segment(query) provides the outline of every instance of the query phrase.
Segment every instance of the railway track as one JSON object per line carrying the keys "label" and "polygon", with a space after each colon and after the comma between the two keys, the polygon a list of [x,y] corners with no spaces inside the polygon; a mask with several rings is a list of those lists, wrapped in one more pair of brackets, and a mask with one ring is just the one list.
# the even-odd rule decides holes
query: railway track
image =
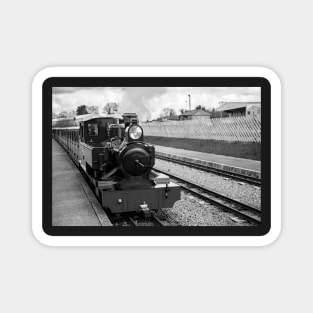
{"label": "railway track", "polygon": [[259,179],[236,173],[232,173],[219,169],[211,168],[207,166],[179,160],[161,155],[160,155],[156,153],[156,158],[162,160],[171,162],[186,166],[197,169],[203,171],[215,174],[229,178],[233,179],[250,184],[257,186],[261,186],[261,180]]}
{"label": "railway track", "polygon": [[148,218],[141,218],[137,219],[135,218],[131,215],[127,215],[127,218],[132,226],[146,226],[141,223],[151,222],[155,225],[153,226],[167,226],[166,223],[165,223],[161,220],[154,214],[152,214],[152,216]]}
{"label": "railway track", "polygon": [[182,178],[167,172],[154,168],[153,170],[157,172],[162,173],[169,176],[177,182],[185,191],[194,195],[208,202],[221,208],[226,211],[231,213],[250,222],[257,224],[261,224],[261,210],[257,208],[248,205],[235,200],[199,185],[186,180]]}

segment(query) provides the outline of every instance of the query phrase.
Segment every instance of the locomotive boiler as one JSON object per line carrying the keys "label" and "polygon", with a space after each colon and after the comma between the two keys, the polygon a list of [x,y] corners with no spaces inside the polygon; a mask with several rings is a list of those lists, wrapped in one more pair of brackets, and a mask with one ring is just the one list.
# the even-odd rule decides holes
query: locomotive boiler
{"label": "locomotive boiler", "polygon": [[148,216],[154,211],[164,208],[172,207],[176,201],[180,199],[180,187],[172,182],[168,176],[158,174],[152,170],[155,163],[155,147],[144,142],[143,128],[138,124],[137,114],[131,113],[126,113],[122,116],[116,115],[91,115],[78,117],[74,120],[68,120],[56,121],[53,126],[53,137],[66,149],[73,160],[88,177],[92,184],[96,194],[103,207],[110,209],[111,213],[136,212],[141,212]]}

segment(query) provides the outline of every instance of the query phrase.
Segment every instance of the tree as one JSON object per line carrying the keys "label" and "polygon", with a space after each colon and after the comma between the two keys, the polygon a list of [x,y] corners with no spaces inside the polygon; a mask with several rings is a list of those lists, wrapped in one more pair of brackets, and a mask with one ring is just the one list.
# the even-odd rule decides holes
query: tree
{"label": "tree", "polygon": [[186,110],[185,109],[181,109],[179,110],[181,114],[184,114]]}
{"label": "tree", "polygon": [[117,111],[118,111],[118,104],[114,102],[109,102],[111,103],[107,103],[103,108],[103,113],[112,114]]}
{"label": "tree", "polygon": [[78,106],[76,112],[77,115],[81,115],[88,114],[87,107],[86,105],[80,105],[82,106]]}
{"label": "tree", "polygon": [[161,116],[164,117],[172,116],[176,114],[175,110],[171,108],[164,108],[162,111]]}
{"label": "tree", "polygon": [[58,114],[58,118],[67,118],[68,116],[68,112],[64,111]]}
{"label": "tree", "polygon": [[197,110],[201,110],[206,111],[206,110],[205,106],[198,105],[194,108]]}
{"label": "tree", "polygon": [[58,115],[54,112],[52,112],[52,119],[54,119],[58,118]]}
{"label": "tree", "polygon": [[71,118],[76,116],[76,111],[74,110],[72,110],[68,112],[68,118]]}
{"label": "tree", "polygon": [[87,107],[88,114],[89,113],[94,114],[99,114],[99,107],[95,106],[91,106]]}

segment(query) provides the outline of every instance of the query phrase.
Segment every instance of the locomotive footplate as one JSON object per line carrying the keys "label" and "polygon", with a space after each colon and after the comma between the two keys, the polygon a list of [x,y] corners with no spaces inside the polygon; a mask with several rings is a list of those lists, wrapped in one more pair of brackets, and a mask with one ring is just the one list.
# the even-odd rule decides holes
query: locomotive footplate
{"label": "locomotive footplate", "polygon": [[180,200],[180,187],[172,182],[168,184],[160,184],[146,188],[139,189],[139,188],[134,189],[109,191],[109,190],[100,189],[101,194],[102,206],[110,209],[112,213],[134,212],[135,211],[139,213],[141,212],[146,215],[161,208],[168,208],[173,206],[176,201]]}

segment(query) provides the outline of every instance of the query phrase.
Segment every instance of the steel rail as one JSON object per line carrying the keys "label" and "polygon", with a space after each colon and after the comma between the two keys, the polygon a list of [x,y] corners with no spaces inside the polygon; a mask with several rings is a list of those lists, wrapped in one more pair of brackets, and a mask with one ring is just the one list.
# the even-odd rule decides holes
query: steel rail
{"label": "steel rail", "polygon": [[127,217],[129,221],[132,226],[138,226],[135,220],[128,214],[127,213]]}
{"label": "steel rail", "polygon": [[153,222],[159,226],[167,226],[164,222],[157,217],[154,213],[152,213],[152,217],[150,218],[154,221]]}
{"label": "steel rail", "polygon": [[[166,224],[162,221],[153,213],[152,213],[151,217],[148,217],[143,220],[146,221],[152,221],[155,225],[156,226],[166,226]],[[126,216],[129,222],[132,226],[140,226],[141,221],[138,221],[131,216],[131,214],[127,214]]]}
{"label": "steel rail", "polygon": [[[261,210],[257,208],[248,205],[235,200],[199,185],[167,172],[161,170],[156,168],[152,169],[156,171],[167,175],[176,180],[181,187],[183,189],[210,203],[220,207],[226,211],[230,212],[247,220],[259,224],[261,223]],[[245,214],[249,212],[251,214]]]}
{"label": "steel rail", "polygon": [[179,164],[193,168],[203,171],[211,173],[230,178],[250,184],[257,186],[261,186],[261,180],[257,178],[250,177],[242,174],[236,173],[231,173],[221,169],[212,168],[204,165],[198,164],[196,164],[189,162],[168,157],[161,155],[160,155],[156,153],[156,158],[166,161],[167,161]]}

